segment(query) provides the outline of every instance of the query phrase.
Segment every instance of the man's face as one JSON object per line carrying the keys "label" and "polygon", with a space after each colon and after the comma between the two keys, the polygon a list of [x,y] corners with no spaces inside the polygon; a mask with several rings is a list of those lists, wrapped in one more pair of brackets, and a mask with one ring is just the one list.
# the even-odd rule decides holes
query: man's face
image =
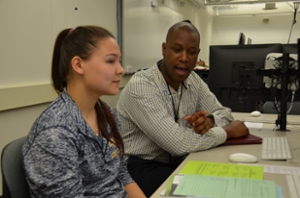
{"label": "man's face", "polygon": [[199,38],[197,32],[190,32],[185,30],[179,29],[175,29],[169,36],[166,43],[163,43],[162,49],[162,53],[164,58],[163,63],[161,70],[164,77],[170,86],[179,88],[178,87],[183,81],[187,79],[189,75],[193,70],[196,64],[200,50],[199,47]]}

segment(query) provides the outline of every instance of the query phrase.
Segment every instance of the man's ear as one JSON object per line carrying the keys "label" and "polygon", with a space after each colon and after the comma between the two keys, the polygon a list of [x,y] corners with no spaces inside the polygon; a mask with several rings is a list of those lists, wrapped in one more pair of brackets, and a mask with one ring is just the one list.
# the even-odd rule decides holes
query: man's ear
{"label": "man's ear", "polygon": [[71,61],[71,64],[72,68],[74,71],[75,72],[79,74],[83,74],[84,72],[83,67],[83,63],[82,59],[78,56],[74,56]]}
{"label": "man's ear", "polygon": [[164,41],[162,44],[162,56],[165,56],[166,52],[166,43]]}

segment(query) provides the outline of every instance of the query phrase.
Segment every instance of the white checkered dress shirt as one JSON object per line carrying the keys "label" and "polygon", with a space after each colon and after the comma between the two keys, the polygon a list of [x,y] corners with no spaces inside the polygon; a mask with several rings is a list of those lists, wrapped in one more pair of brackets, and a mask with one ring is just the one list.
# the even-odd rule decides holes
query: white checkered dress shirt
{"label": "white checkered dress shirt", "polygon": [[[170,163],[175,160],[190,153],[208,149],[216,146],[224,142],[227,136],[222,126],[225,126],[233,120],[230,109],[223,107],[218,101],[213,93],[211,93],[208,87],[194,71],[176,91],[169,86],[176,108],[180,107],[178,113],[179,119],[176,123],[174,119],[174,110],[171,97],[169,93],[168,86],[156,64],[147,70],[141,71],[132,76],[130,80],[122,91],[117,106],[122,128],[121,133],[124,140],[126,158],[131,155],[148,160],[153,160],[166,163]],[[215,127],[211,129],[204,135],[200,135],[195,133],[190,125],[183,119],[187,115],[191,115],[200,110],[206,110],[209,114],[214,116],[215,123]],[[183,92],[180,98],[181,92]]]}

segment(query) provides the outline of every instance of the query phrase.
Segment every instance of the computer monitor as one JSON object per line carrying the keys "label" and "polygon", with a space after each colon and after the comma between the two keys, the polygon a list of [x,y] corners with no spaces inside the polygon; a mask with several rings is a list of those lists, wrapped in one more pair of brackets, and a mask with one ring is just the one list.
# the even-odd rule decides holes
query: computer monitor
{"label": "computer monitor", "polygon": [[228,107],[237,112],[250,112],[254,110],[258,110],[258,104],[261,101],[271,100],[270,92],[264,85],[263,80],[263,76],[249,75],[244,72],[250,70],[264,69],[266,54],[273,53],[281,53],[281,44],[277,43],[273,44],[263,44],[241,45],[216,45],[210,46],[210,60],[209,83],[208,82],[209,87],[223,105]]}
{"label": "computer monitor", "polygon": [[238,41],[238,45],[244,45],[245,43],[245,36],[243,32],[240,32]]}
{"label": "computer monitor", "polygon": [[294,44],[284,44],[280,45],[282,46],[282,53],[297,54],[297,43],[292,43]]}
{"label": "computer monitor", "polygon": [[252,44],[252,39],[250,38],[247,39],[247,44]]}

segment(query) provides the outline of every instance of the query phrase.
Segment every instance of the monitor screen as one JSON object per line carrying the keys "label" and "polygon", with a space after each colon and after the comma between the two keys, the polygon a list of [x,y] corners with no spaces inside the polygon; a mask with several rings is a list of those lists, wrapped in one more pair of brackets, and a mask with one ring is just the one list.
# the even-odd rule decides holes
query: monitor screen
{"label": "monitor screen", "polygon": [[232,109],[232,111],[243,112],[249,112],[257,109],[257,107],[261,101],[271,100],[269,90],[264,85],[263,80],[263,76],[244,75],[243,70],[264,69],[265,61],[267,54],[272,53],[281,53],[281,44],[277,43],[275,44],[263,44],[241,45],[220,45],[210,46],[210,60],[209,83],[209,87],[223,105]]}

